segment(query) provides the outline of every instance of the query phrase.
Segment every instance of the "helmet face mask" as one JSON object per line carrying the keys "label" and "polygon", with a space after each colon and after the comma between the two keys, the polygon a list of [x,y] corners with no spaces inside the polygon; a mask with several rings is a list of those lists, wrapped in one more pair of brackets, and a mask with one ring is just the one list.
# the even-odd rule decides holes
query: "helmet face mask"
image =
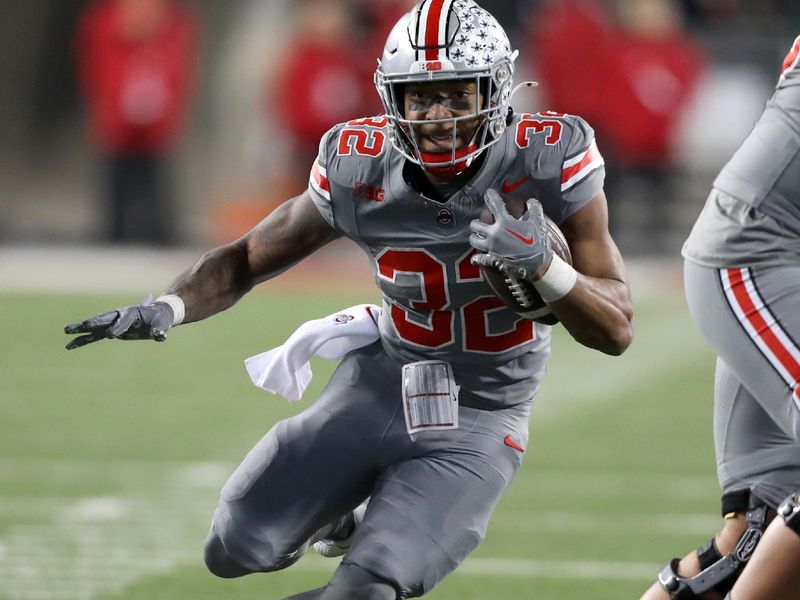
{"label": "helmet face mask", "polygon": [[[488,147],[498,141],[506,126],[516,51],[512,52],[505,33],[495,19],[472,0],[424,0],[396,24],[387,41],[383,56],[375,75],[375,84],[392,127],[391,138],[393,145],[409,160],[432,172],[450,167],[449,172],[460,172]],[[416,110],[415,119],[407,118],[405,90],[408,85],[431,83],[443,85],[455,82],[474,83],[480,99],[470,111],[459,110],[451,102],[452,116],[433,118]],[[452,142],[447,151],[427,152],[420,146],[419,131],[422,126],[439,125],[445,130],[452,132]],[[477,125],[470,140],[459,147],[458,135],[470,126],[470,120]]]}

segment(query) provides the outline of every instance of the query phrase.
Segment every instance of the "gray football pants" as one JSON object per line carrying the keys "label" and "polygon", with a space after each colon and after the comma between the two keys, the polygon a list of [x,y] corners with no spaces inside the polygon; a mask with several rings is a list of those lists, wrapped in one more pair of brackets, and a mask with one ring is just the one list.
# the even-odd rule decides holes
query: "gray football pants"
{"label": "gray football pants", "polygon": [[714,433],[718,478],[724,492],[749,488],[774,508],[790,493],[800,488],[800,332],[800,265],[719,269],[703,267],[686,260],[684,268],[684,282],[689,309],[698,328],[717,355],[714,401]]}
{"label": "gray football pants", "polygon": [[257,443],[223,487],[211,527],[230,557],[250,571],[271,571],[288,565],[314,532],[371,496],[364,519],[343,562],[355,564],[388,582],[409,596],[419,596],[429,591],[464,560],[484,536],[491,512],[518,470],[523,453],[512,446],[527,446],[530,403],[492,412],[460,406],[458,430],[422,432],[413,441],[406,431],[401,402],[401,365],[389,359],[378,342],[344,357],[319,399],[300,414],[278,423]]}

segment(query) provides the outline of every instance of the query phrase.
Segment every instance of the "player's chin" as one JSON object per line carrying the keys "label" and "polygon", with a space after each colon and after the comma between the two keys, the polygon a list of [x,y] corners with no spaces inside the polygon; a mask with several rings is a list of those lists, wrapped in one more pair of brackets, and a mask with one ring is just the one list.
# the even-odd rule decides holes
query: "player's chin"
{"label": "player's chin", "polygon": [[445,136],[441,137],[437,136],[423,136],[419,143],[420,151],[427,153],[452,153],[455,147],[456,151],[464,146],[463,142],[459,139],[456,140],[454,145],[452,136]]}
{"label": "player's chin", "polygon": [[[424,135],[420,141],[420,148],[423,152],[432,153],[437,153],[452,152],[454,144],[452,135],[441,136],[429,135]],[[456,142],[455,146],[457,150],[460,144]]]}

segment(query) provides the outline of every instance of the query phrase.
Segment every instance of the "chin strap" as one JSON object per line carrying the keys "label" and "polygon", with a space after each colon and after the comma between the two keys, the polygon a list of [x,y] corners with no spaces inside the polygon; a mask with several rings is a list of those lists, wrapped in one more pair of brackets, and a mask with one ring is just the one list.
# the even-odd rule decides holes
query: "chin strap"
{"label": "chin strap", "polygon": [[[442,176],[454,176],[459,175],[465,171],[472,163],[476,156],[455,163],[451,162],[454,158],[457,160],[477,151],[478,147],[475,143],[470,145],[456,150],[454,155],[452,151],[436,153],[424,152],[419,152],[420,159],[422,168],[432,174]],[[442,165],[437,167],[437,163]]]}

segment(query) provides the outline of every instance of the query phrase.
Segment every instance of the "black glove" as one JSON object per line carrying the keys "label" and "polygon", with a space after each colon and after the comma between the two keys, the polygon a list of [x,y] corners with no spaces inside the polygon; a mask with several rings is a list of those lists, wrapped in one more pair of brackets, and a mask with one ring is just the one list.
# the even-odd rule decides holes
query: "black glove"
{"label": "black glove", "polygon": [[152,297],[148,296],[140,305],[125,307],[102,313],[78,323],[65,326],[64,331],[68,334],[86,334],[72,339],[66,346],[67,351],[104,339],[117,339],[133,340],[150,339],[161,342],[166,341],[166,332],[172,326],[174,319],[172,308],[167,304],[159,302],[152,304]]}

